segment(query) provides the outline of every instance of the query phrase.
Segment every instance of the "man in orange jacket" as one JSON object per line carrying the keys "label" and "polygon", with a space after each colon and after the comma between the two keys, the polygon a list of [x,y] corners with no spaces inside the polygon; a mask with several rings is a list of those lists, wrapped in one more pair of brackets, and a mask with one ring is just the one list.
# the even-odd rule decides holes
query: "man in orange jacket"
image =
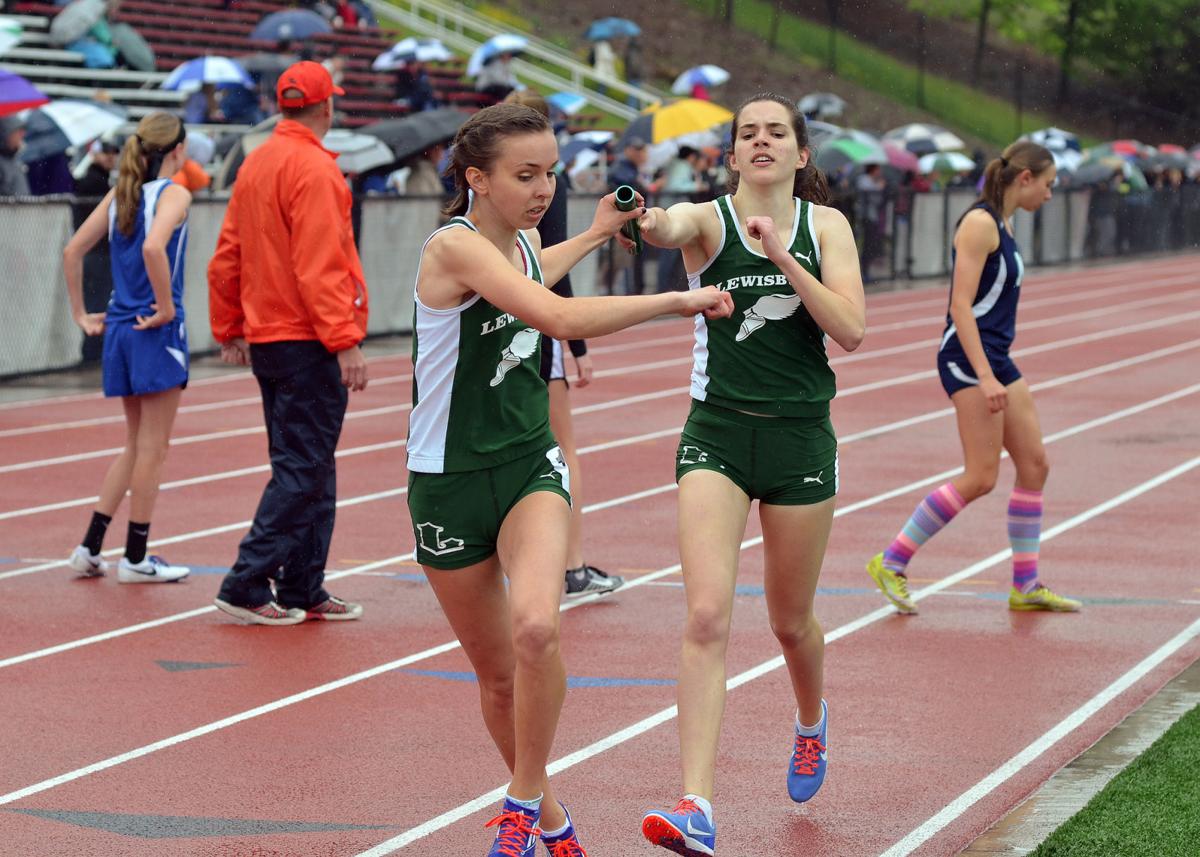
{"label": "man in orange jacket", "polygon": [[333,94],[342,94],[322,65],[301,61],[282,72],[276,88],[283,117],[270,139],[249,155],[241,168],[208,272],[212,329],[226,362],[251,366],[262,392],[272,472],[251,528],[215,602],[219,609],[248,622],[271,625],[297,624],[307,619],[346,620],[362,616],[362,606],[328,595],[322,584],[334,524],[336,492],[335,453],[348,401],[348,390],[363,390],[367,383],[367,365],[359,346],[366,333],[367,292],[351,226],[351,194],[334,161],[337,155],[323,148],[321,140],[333,123]]}

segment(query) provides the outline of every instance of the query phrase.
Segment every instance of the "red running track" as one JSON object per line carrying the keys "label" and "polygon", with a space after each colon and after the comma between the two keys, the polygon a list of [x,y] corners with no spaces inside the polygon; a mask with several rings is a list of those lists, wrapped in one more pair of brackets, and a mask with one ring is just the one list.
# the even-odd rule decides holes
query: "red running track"
{"label": "red running track", "polygon": [[[1200,655],[1200,590],[1188,571],[1200,478],[1200,389],[1194,370],[1200,350],[1199,259],[1184,256],[1027,278],[1015,358],[1034,388],[1052,461],[1042,568],[1048,582],[1087,603],[1074,617],[1012,614],[1004,607],[1009,575],[1003,519],[1006,489],[980,500],[922,552],[911,569],[924,601],[920,617],[895,617],[875,592],[862,565],[890,539],[918,499],[960,464],[953,419],[931,368],[945,302],[944,285],[871,297],[868,340],[858,353],[836,356],[842,489],[817,607],[828,638],[826,673],[831,712],[829,780],[817,800],[797,808],[783,792],[792,706],[766,616],[757,523],[748,526],[729,659],[731,681],[716,796],[722,856],[954,854]],[[354,399],[341,444],[339,517],[331,559],[331,589],[368,607],[363,622],[278,629],[239,627],[208,607],[267,479],[257,388],[243,371],[197,382],[185,394],[152,535],[167,556],[203,571],[177,587],[119,587],[114,580],[76,581],[60,560],[80,536],[100,477],[123,437],[118,409],[94,394],[0,407],[0,593],[6,606],[0,627],[0,853],[30,855],[483,855],[490,836],[482,829],[508,776],[483,732],[468,666],[415,567],[403,493],[409,359],[400,353],[372,359],[372,387]],[[653,323],[594,343],[600,379],[573,395],[584,473],[588,560],[632,579],[618,595],[572,608],[563,618],[563,646],[572,682],[555,748],[557,781],[593,857],[660,854],[639,838],[639,816],[678,797],[673,678],[683,606],[675,543],[672,452],[687,405],[689,322]],[[117,518],[108,543],[116,555],[125,520]]]}

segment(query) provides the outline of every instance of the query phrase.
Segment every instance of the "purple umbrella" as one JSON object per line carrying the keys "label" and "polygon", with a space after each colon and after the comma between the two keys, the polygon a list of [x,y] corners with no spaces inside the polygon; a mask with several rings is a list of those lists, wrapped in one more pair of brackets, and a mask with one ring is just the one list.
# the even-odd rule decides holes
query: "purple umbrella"
{"label": "purple umbrella", "polygon": [[0,69],[0,116],[8,115],[49,103],[50,99],[41,92],[23,77]]}

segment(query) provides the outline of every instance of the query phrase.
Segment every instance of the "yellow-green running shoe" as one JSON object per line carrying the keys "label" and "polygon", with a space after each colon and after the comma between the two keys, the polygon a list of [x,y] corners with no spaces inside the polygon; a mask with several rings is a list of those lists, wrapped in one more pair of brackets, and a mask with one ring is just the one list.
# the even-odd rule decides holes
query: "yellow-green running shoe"
{"label": "yellow-green running shoe", "polygon": [[918,613],[917,606],[909,594],[906,577],[897,573],[883,565],[883,554],[881,553],[871,559],[867,565],[867,571],[874,580],[879,589],[897,609],[900,613],[909,614],[914,614]]}
{"label": "yellow-green running shoe", "polygon": [[1009,600],[1009,609],[1015,611],[1080,612],[1082,605],[1081,601],[1069,598],[1055,594],[1044,585],[1039,585],[1028,593],[1023,593],[1014,587],[1010,589]]}

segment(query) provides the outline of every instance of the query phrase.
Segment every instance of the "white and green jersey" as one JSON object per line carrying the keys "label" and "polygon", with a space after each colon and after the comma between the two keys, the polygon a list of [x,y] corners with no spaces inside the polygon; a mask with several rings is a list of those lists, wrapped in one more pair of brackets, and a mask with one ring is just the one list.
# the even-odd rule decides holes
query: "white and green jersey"
{"label": "white and green jersey", "polygon": [[[415,294],[413,353],[413,409],[409,419],[408,466],[411,471],[429,473],[460,472],[494,467],[553,444],[549,426],[547,385],[539,377],[541,332],[487,302],[479,293],[452,309],[433,309],[423,304],[419,292]],[[542,288],[542,272],[526,237],[518,231],[518,242],[530,288]],[[468,219],[456,216],[429,237],[451,228],[477,229]]]}
{"label": "white and green jersey", "polygon": [[[707,319],[701,314],[695,316],[694,362],[691,379],[691,397],[725,408],[767,415],[797,417],[826,416],[837,385],[824,347],[824,335],[785,276],[766,256],[751,249],[732,205],[729,195],[713,200],[723,231],[719,249],[698,272],[689,273],[689,288],[697,289],[710,284],[731,295],[735,310],[729,318]],[[815,237],[812,203],[796,199],[789,251],[811,275],[820,280],[820,249]]]}

